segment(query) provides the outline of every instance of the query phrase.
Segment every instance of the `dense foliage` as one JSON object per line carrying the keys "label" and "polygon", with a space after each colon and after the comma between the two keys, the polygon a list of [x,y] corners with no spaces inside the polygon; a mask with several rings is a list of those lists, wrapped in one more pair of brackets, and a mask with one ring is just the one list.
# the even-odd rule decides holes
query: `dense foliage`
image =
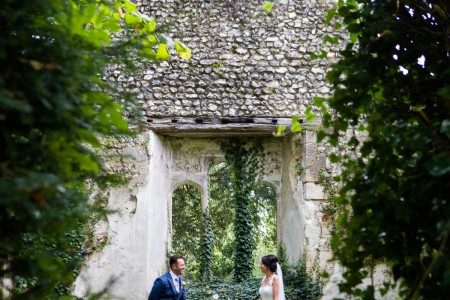
{"label": "dense foliage", "polygon": [[[296,264],[289,264],[282,246],[280,246],[280,252],[279,257],[283,272],[283,276],[286,298],[290,300],[312,300],[319,299],[322,294],[322,284],[318,278],[318,274],[313,274],[312,270],[308,270],[306,266],[306,252]],[[254,300],[259,299],[259,295],[258,291],[263,275],[260,271],[257,277],[252,277],[240,283],[224,280],[216,280],[206,283],[200,283],[188,282],[186,289],[186,294],[189,299],[213,299],[214,295],[217,295],[217,299],[244,300]]]}
{"label": "dense foliage", "polygon": [[203,223],[202,229],[203,229],[201,238],[201,242],[200,249],[201,247],[200,266],[200,270],[202,282],[209,282],[212,278],[213,274],[212,271],[213,259],[214,237],[211,224],[211,218],[208,206],[204,211],[202,215]]}
{"label": "dense foliage", "polygon": [[[214,234],[213,273],[216,277],[230,279],[234,269],[233,256],[235,246],[234,225],[235,211],[234,188],[232,176],[232,165],[225,162],[212,166],[210,172],[210,202],[212,221],[212,226]],[[249,197],[249,201],[250,219],[252,224],[255,247],[253,251],[253,266],[252,275],[256,276],[260,274],[259,265],[259,261],[262,256],[271,253],[276,253],[276,194],[273,187],[263,184],[257,184]]]}
{"label": "dense foliage", "polygon": [[[209,206],[208,211],[202,214],[201,209],[201,194],[194,186],[188,184],[180,186],[174,191],[172,199],[172,251],[183,253],[189,263],[189,267],[186,275],[189,280],[202,281],[207,281],[213,277],[223,279],[230,280],[235,271],[233,262],[235,245],[234,223],[235,217],[235,186],[233,182],[232,165],[225,162],[217,164],[213,162],[210,168]],[[253,229],[251,233],[255,242],[255,246],[253,250],[253,255],[249,261],[251,275],[256,276],[260,275],[259,262],[261,256],[271,253],[276,253],[276,196],[275,191],[272,187],[262,184],[254,186],[248,197],[250,215],[249,219]]]}
{"label": "dense foliage", "polygon": [[216,299],[245,300],[255,300],[259,298],[258,289],[261,282],[261,278],[250,278],[244,282],[240,283],[221,281],[215,281],[207,283],[188,283],[186,290],[186,298],[191,299],[205,300],[214,299],[215,294],[219,297]]}
{"label": "dense foliage", "polygon": [[[127,0],[114,1],[114,4],[95,0],[77,0],[25,1],[4,0],[0,13],[0,232],[0,256],[2,291],[11,298],[30,299],[52,299],[66,293],[65,289],[74,279],[74,271],[83,255],[81,243],[84,227],[94,208],[88,204],[83,183],[88,179],[106,179],[100,160],[93,150],[101,148],[100,135],[110,136],[127,133],[127,123],[121,114],[121,107],[109,96],[111,89],[100,77],[107,63],[121,62],[124,56],[117,56],[126,50],[130,57],[143,56],[150,59],[166,59],[170,56],[154,20],[140,15],[136,10],[136,6]],[[129,39],[112,44],[110,33],[120,32]],[[177,41],[176,46],[181,56],[188,58],[190,51]]]}
{"label": "dense foliage", "polygon": [[370,285],[363,291],[356,287],[371,271],[376,263],[383,262],[391,266],[394,278],[401,283],[401,296],[412,299],[447,299],[450,292],[450,259],[449,255],[450,207],[450,3],[446,0],[396,1],[371,1],[367,0],[349,1],[339,0],[337,8],[330,11],[327,22],[335,13],[341,17],[336,20],[335,27],[339,28],[342,21],[351,36],[337,63],[326,76],[334,89],[334,95],[328,99],[315,99],[324,114],[324,125],[332,131],[319,133],[320,138],[327,137],[332,145],[337,145],[348,130],[353,133],[351,139],[345,143],[354,149],[354,155],[342,152],[338,155],[330,156],[332,160],[341,164],[344,170],[340,179],[342,188],[337,196],[337,203],[351,208],[340,215],[332,240],[334,255],[345,268],[345,282],[340,286],[342,291],[368,299],[373,299],[374,286]]}
{"label": "dense foliage", "polygon": [[231,167],[232,173],[233,198],[235,211],[234,222],[234,232],[235,240],[233,256],[234,267],[233,279],[239,283],[251,277],[253,266],[253,251],[255,247],[255,240],[253,234],[254,229],[251,217],[251,196],[254,192],[259,168],[258,153],[259,148],[257,142],[250,147],[244,139],[231,139],[226,148],[225,159]]}
{"label": "dense foliage", "polygon": [[175,189],[172,195],[172,248],[174,253],[180,253],[184,256],[186,261],[190,265],[186,272],[186,276],[192,280],[200,280],[200,267],[199,263],[201,256],[201,239],[203,230],[201,196],[200,192],[196,187],[186,184]]}
{"label": "dense foliage", "polygon": [[286,299],[293,300],[310,300],[319,299],[322,294],[322,289],[323,285],[320,279],[320,270],[318,264],[318,256],[316,256],[315,263],[309,269],[307,266],[307,253],[305,250],[303,253],[295,264],[289,264],[284,245],[282,243],[279,247],[279,252],[278,257],[283,273],[283,277]]}

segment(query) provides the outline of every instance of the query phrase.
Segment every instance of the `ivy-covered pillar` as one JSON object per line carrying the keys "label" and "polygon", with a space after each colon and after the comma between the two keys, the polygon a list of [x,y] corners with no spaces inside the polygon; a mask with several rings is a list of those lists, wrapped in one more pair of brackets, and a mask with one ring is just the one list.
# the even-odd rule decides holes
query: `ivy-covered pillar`
{"label": "ivy-covered pillar", "polygon": [[234,188],[235,212],[235,244],[234,267],[234,278],[237,282],[241,282],[247,279],[251,276],[252,268],[252,257],[254,246],[254,240],[249,203],[250,199],[250,194],[255,186],[257,163],[254,147],[248,151],[245,147],[246,142],[242,140],[232,140],[226,152],[226,158],[228,162],[232,167],[232,177]]}

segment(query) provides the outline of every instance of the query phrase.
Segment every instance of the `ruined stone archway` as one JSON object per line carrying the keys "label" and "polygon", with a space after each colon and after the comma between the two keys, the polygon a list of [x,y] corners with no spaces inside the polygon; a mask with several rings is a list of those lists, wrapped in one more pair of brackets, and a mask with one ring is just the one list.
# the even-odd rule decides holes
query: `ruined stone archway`
{"label": "ruined stone archway", "polygon": [[[319,51],[319,45],[324,36],[331,33],[326,30],[322,21],[328,8],[328,1],[291,1],[277,7],[276,18],[272,15],[247,13],[258,10],[259,2],[246,1],[249,10],[235,10],[232,17],[224,6],[229,1],[172,1],[156,0],[152,2],[137,0],[138,10],[148,15],[178,24],[177,29],[183,36],[182,41],[193,50],[190,62],[175,59],[155,64],[136,63],[138,71],[131,78],[122,73],[119,66],[111,66],[104,79],[116,82],[125,90],[136,92],[136,98],[143,106],[142,117],[147,127],[143,134],[143,142],[126,141],[120,147],[134,159],[130,164],[135,168],[131,182],[119,192],[112,192],[108,203],[126,207],[130,198],[135,199],[136,213],[124,213],[109,219],[108,245],[99,253],[91,257],[77,283],[77,295],[81,295],[92,285],[92,291],[102,290],[111,274],[119,279],[110,292],[115,296],[130,299],[145,299],[154,279],[166,271],[166,257],[169,246],[171,207],[171,193],[177,184],[192,181],[201,187],[203,208],[207,205],[208,164],[211,158],[223,155],[217,140],[223,138],[263,136],[267,139],[263,147],[266,155],[263,180],[273,184],[277,191],[277,239],[284,242],[289,259],[295,262],[302,252],[307,237],[313,249],[321,237],[321,222],[320,201],[324,199],[318,180],[318,170],[326,168],[325,150],[316,145],[314,127],[320,123],[302,124],[311,128],[296,136],[272,137],[278,125],[290,126],[292,115],[302,115],[306,108],[313,103],[313,96],[326,97],[330,90],[324,79],[328,60],[309,60],[310,54]],[[337,47],[329,51],[330,59],[335,59],[333,53],[338,51]]]}

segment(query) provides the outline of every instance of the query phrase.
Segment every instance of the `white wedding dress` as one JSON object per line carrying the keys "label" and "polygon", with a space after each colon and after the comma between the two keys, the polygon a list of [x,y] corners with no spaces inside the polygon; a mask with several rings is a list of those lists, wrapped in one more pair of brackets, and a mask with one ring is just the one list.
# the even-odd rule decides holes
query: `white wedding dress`
{"label": "white wedding dress", "polygon": [[[273,276],[271,276],[271,277],[268,284],[263,286],[262,284],[260,288],[259,289],[259,293],[261,297],[261,300],[273,300]],[[281,268],[278,263],[277,266],[277,272],[279,280],[280,285],[279,287],[279,291],[278,300],[285,300],[284,286],[283,282],[283,278]],[[267,277],[264,277],[262,281],[263,283],[265,278]]]}
{"label": "white wedding dress", "polygon": [[[273,300],[273,275],[270,279],[269,284],[264,286],[261,286],[259,290],[259,294],[260,294],[262,300]],[[264,277],[263,280],[264,282],[264,279],[267,277]]]}

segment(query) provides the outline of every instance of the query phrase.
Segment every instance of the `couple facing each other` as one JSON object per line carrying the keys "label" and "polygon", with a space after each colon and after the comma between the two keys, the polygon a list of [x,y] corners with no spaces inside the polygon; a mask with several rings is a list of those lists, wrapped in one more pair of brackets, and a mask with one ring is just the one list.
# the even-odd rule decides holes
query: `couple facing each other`
{"label": "couple facing each other", "polygon": [[[170,271],[155,280],[154,284],[147,300],[186,300],[185,292],[183,287],[184,279],[182,275],[185,269],[185,263],[183,257],[179,253],[169,258]],[[261,283],[259,290],[260,300],[285,300],[283,278],[281,268],[275,255],[267,255],[262,257],[260,264],[260,269],[265,275]]]}

